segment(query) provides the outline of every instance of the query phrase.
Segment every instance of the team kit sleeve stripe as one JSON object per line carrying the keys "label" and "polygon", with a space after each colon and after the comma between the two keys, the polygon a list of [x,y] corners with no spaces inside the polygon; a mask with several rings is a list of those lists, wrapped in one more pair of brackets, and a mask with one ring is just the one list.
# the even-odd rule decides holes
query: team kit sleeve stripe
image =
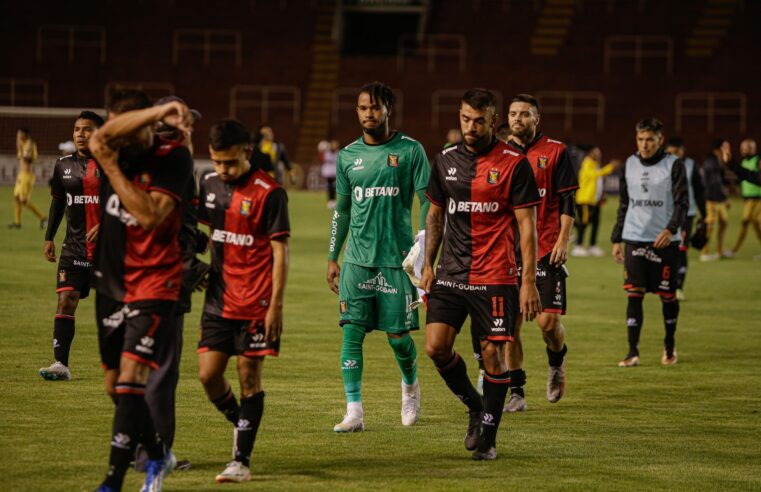
{"label": "team kit sleeve stripe", "polygon": [[283,231],[274,233],[269,235],[270,240],[275,239],[281,237],[288,237],[290,236],[290,232],[289,230],[287,231]]}
{"label": "team kit sleeve stripe", "polygon": [[573,185],[560,189],[558,189],[557,192],[558,193],[566,192],[567,191],[579,189],[581,187],[578,185]]}
{"label": "team kit sleeve stripe", "polygon": [[71,286],[67,286],[65,287],[57,288],[56,291],[58,293],[66,291],[73,291],[75,287]]}
{"label": "team kit sleeve stripe", "polygon": [[426,196],[430,202],[440,207],[443,207],[444,205],[444,204],[432,198],[430,194],[426,192]]}
{"label": "team kit sleeve stripe", "polygon": [[535,206],[541,203],[541,200],[537,200],[539,201],[535,201],[517,205],[513,205],[513,209],[518,209],[530,207]]}

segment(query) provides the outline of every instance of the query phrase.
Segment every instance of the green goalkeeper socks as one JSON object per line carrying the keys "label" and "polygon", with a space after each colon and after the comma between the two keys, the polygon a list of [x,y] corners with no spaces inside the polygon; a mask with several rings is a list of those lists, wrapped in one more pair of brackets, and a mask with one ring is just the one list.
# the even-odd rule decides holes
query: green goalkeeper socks
{"label": "green goalkeeper socks", "polygon": [[417,379],[417,355],[415,343],[408,331],[401,338],[394,338],[388,337],[388,341],[393,350],[402,375],[403,382],[408,385],[414,384]]}
{"label": "green goalkeeper socks", "polygon": [[343,336],[341,356],[341,367],[347,403],[356,402],[361,402],[361,392],[363,360],[362,346],[365,336],[365,331],[363,327],[352,324],[346,324],[343,328]]}

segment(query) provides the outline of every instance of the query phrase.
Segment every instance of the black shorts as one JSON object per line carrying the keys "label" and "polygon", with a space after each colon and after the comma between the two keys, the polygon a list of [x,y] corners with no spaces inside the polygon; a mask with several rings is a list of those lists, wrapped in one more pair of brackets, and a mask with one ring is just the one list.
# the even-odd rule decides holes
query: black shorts
{"label": "black shorts", "polygon": [[[542,312],[561,314],[566,314],[566,279],[568,276],[568,271],[565,265],[555,266],[549,262],[551,254],[547,254],[537,262],[536,275],[536,286],[540,297],[542,308]],[[519,276],[519,286],[521,281],[522,266],[519,262],[518,268]]]}
{"label": "black shorts", "polygon": [[242,355],[246,357],[256,357],[268,355],[278,356],[280,341],[270,342],[265,340],[264,320],[241,320],[224,318],[216,315],[203,312],[201,320],[201,333],[197,352],[217,351],[225,353],[231,356],[236,355]]}
{"label": "black shorts", "polygon": [[688,251],[690,244],[695,216],[686,216],[685,220],[681,227],[681,241],[679,247],[680,251]]}
{"label": "black shorts", "polygon": [[92,270],[92,263],[84,261],[61,257],[58,266],[56,292],[59,293],[65,291],[75,291],[80,293],[80,299],[88,298],[90,289],[90,278]]}
{"label": "black shorts", "polygon": [[175,302],[159,300],[141,301],[125,304],[98,293],[96,297],[96,312],[101,360],[104,369],[118,369],[122,355],[154,368],[159,368],[158,356],[167,338],[175,335],[176,326],[174,310]]}
{"label": "black shorts", "polygon": [[512,341],[519,308],[517,285],[477,285],[461,284],[457,282],[444,280],[436,280],[429,295],[427,305],[427,324],[436,323],[442,323],[452,326],[459,332],[467,316],[471,316],[471,330],[481,340],[485,339],[496,342]]}
{"label": "black shorts", "polygon": [[628,290],[637,288],[666,297],[671,297],[675,294],[677,287],[677,271],[679,267],[679,242],[674,241],[666,248],[656,249],[649,245],[642,246],[625,243],[624,280],[624,288]]}

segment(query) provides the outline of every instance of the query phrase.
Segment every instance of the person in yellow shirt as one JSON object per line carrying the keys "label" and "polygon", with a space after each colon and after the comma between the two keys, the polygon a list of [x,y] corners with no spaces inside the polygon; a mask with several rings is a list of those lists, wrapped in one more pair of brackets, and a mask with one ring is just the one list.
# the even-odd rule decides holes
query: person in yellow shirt
{"label": "person in yellow shirt", "polygon": [[[578,180],[580,186],[576,193],[576,199],[578,219],[575,223],[577,230],[576,244],[571,252],[572,256],[580,257],[593,256],[599,257],[604,256],[604,252],[596,243],[599,224],[600,209],[603,197],[603,177],[612,173],[619,165],[618,161],[613,161],[604,167],[600,168],[601,154],[599,147],[593,146],[588,151],[580,167]],[[588,249],[583,246],[585,232],[587,225],[591,225],[590,244]]]}
{"label": "person in yellow shirt", "polygon": [[35,214],[40,221],[40,226],[43,230],[46,225],[46,220],[43,214],[30,200],[32,191],[35,181],[35,177],[33,165],[38,156],[37,146],[35,142],[31,137],[29,128],[18,128],[16,137],[17,157],[19,161],[19,167],[16,182],[14,189],[15,206],[14,213],[14,221],[8,227],[12,229],[17,229],[21,227],[21,217],[22,207],[25,206]]}

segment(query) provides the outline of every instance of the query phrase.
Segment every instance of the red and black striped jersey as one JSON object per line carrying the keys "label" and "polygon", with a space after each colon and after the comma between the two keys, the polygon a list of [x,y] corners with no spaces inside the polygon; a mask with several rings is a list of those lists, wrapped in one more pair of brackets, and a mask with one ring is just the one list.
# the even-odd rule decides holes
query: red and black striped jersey
{"label": "red and black striped jersey", "polygon": [[538,242],[537,259],[551,253],[560,233],[560,194],[566,192],[578,189],[578,181],[565,146],[562,142],[550,139],[540,133],[524,148],[511,139],[509,145],[526,155],[533,171],[541,200],[537,208],[537,223],[536,223]]}
{"label": "red and black striped jersey", "polygon": [[515,209],[534,206],[541,202],[535,180],[529,163],[524,156],[502,142],[495,139],[490,145],[478,154],[470,153],[463,144],[448,148],[437,154],[433,162],[427,197],[435,204],[443,208],[446,213],[446,228],[444,233],[442,250],[436,275],[439,279],[474,285],[516,284],[518,280],[515,253]]}
{"label": "red and black striped jersey", "polygon": [[[95,160],[88,157],[83,157],[75,153],[61,158],[56,162],[51,183],[51,194],[54,200],[59,200],[66,203],[66,233],[61,250],[61,257],[77,262],[83,262],[82,266],[87,266],[92,262],[96,242],[86,242],[86,233],[99,223],[100,217],[99,192],[101,173]],[[50,231],[54,237],[56,231]],[[48,239],[53,241],[53,236]]]}
{"label": "red and black striped jersey", "polygon": [[253,168],[233,183],[223,182],[214,171],[201,178],[199,196],[200,200],[199,221],[211,227],[212,263],[205,300],[204,312],[231,319],[263,319],[269,306],[272,294],[272,240],[290,236],[286,191],[263,170]]}
{"label": "red and black striped jersey", "polygon": [[188,149],[176,143],[157,138],[150,150],[131,157],[121,154],[120,167],[127,178],[144,191],[165,193],[175,199],[177,205],[161,224],[149,231],[145,230],[124,206],[108,180],[105,176],[101,185],[100,201],[102,205],[101,224],[96,249],[94,274],[95,286],[98,292],[120,302],[126,303],[145,300],[178,300],[182,278],[182,258],[179,238],[182,216],[182,198],[192,177],[193,161]]}

